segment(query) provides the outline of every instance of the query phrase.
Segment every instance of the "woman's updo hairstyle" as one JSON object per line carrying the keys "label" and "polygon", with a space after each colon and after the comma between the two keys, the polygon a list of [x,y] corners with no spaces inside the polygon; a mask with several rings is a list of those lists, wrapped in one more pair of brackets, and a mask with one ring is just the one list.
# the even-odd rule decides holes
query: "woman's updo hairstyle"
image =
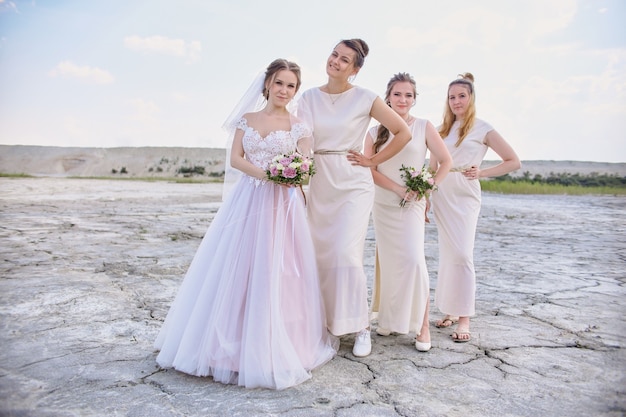
{"label": "woman's updo hairstyle", "polygon": [[459,74],[457,79],[456,79],[449,83],[449,89],[452,85],[459,84],[460,84],[468,86],[470,94],[474,94],[474,75],[468,72],[467,73]]}
{"label": "woman's updo hairstyle", "polygon": [[356,53],[356,59],[354,65],[356,68],[360,68],[364,65],[365,59],[369,52],[369,47],[365,41],[358,38],[352,39],[344,39],[338,43],[343,44],[347,47],[355,51]]}
{"label": "woman's updo hairstyle", "polygon": [[287,70],[292,72],[296,75],[297,81],[296,88],[296,92],[298,91],[301,85],[301,70],[298,64],[284,59],[279,58],[271,62],[267,68],[265,72],[265,77],[263,89],[262,93],[266,100],[269,98],[269,89],[277,73],[283,70]]}

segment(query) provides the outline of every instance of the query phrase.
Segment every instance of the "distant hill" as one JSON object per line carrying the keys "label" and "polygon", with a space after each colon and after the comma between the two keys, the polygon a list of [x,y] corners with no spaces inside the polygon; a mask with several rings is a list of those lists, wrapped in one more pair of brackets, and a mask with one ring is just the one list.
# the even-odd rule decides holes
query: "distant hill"
{"label": "distant hill", "polygon": [[[204,171],[204,176],[220,176],[224,170],[225,149],[213,148],[157,147],[136,147],[96,148],[0,145],[0,174],[27,174],[36,176],[115,177],[182,177],[199,166],[197,171]],[[522,168],[510,175],[520,176],[527,172],[532,176],[538,174],[545,176],[551,173],[576,173],[587,175],[594,172],[600,174],[614,174],[626,176],[626,163],[614,163],[571,161],[551,161],[522,161]],[[497,161],[484,161],[483,167],[494,165]]]}
{"label": "distant hill", "polygon": [[225,149],[170,147],[128,147],[106,148],[56,147],[37,146],[0,145],[0,173],[21,173],[38,176],[115,177],[123,176],[130,177],[182,177],[178,170],[192,169],[197,166],[204,167],[205,175],[220,175],[224,170]]}

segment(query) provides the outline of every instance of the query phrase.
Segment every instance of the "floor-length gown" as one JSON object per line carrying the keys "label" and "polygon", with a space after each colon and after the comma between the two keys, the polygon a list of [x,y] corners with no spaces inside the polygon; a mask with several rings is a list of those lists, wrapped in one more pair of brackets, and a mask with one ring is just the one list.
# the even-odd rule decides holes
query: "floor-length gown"
{"label": "floor-length gown", "polygon": [[[242,175],[214,218],[195,255],[155,343],[160,352],[157,357],[158,365],[198,376],[212,376],[215,381],[241,385],[249,388],[262,387],[281,389],[301,383],[311,377],[310,371],[331,359],[336,354],[337,340],[328,333],[315,260],[314,249],[307,222],[303,196],[299,188],[290,188]],[[244,131],[243,146],[247,159],[257,166],[265,168],[272,157],[280,153],[292,153],[299,138],[310,135],[310,129],[301,123],[293,124],[291,131],[275,131],[263,137],[242,118],[236,127]]]}
{"label": "floor-length gown", "polygon": [[438,232],[439,258],[438,274],[435,295],[435,305],[442,313],[452,316],[468,317],[475,315],[475,299],[476,279],[473,258],[475,235],[481,204],[481,189],[479,180],[467,180],[461,171],[473,165],[480,166],[488,148],[484,143],[487,133],[493,129],[489,124],[477,118],[473,127],[458,147],[455,146],[458,136],[459,121],[454,123],[449,134],[444,140],[453,160],[453,167],[450,172],[438,186],[438,190],[432,196],[432,207]]}
{"label": "floor-length gown", "polygon": [[367,298],[367,284],[363,264],[364,245],[374,197],[374,185],[369,168],[352,165],[347,158],[348,150],[361,151],[365,135],[371,119],[370,111],[377,95],[369,90],[355,86],[343,93],[330,95],[315,87],[304,92],[298,104],[298,116],[313,127],[316,171],[310,182],[308,204],[309,221],[314,242],[323,297],[330,331],[336,336],[357,332],[369,326],[369,310]]}
{"label": "floor-length gown", "polygon": [[[378,326],[396,333],[403,334],[413,332],[420,333],[429,296],[429,278],[424,251],[425,211],[425,198],[409,202],[402,208],[399,204],[401,200],[394,192],[377,185],[373,213],[376,241],[376,269],[371,311],[371,319],[378,319]],[[420,170],[423,167],[427,149],[425,135],[427,121],[423,119],[415,119],[410,125],[412,140],[397,154],[377,167],[379,172],[399,184],[404,184],[400,169],[402,165]],[[378,125],[369,130],[372,137],[376,138]],[[390,138],[381,149],[389,145],[393,137],[390,133]]]}

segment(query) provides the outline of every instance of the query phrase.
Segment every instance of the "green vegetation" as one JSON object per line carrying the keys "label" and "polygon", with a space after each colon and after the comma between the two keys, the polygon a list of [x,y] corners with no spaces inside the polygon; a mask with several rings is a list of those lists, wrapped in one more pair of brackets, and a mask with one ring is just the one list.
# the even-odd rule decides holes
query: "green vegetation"
{"label": "green vegetation", "polygon": [[32,178],[33,176],[28,174],[22,173],[0,173],[0,177],[11,178]]}
{"label": "green vegetation", "polygon": [[[597,195],[626,195],[626,177],[614,175],[592,173],[588,175],[574,174],[551,174],[545,177],[538,175],[531,177],[527,171],[522,177],[513,177],[507,175],[487,180],[481,180],[482,191],[497,193],[510,194]],[[205,173],[203,167],[193,167],[185,169],[184,177],[173,176],[169,177],[98,176],[84,177],[64,177],[74,179],[90,179],[109,180],[140,181],[152,182],[161,181],[179,183],[219,183],[223,181],[223,173]],[[31,175],[22,173],[0,173],[0,177],[11,178],[35,178]],[[197,173],[203,176],[192,176]]]}
{"label": "green vegetation", "polygon": [[180,167],[177,171],[177,173],[185,175],[193,175],[195,174],[200,175],[204,175],[205,173],[205,168],[204,166],[196,165],[197,166],[190,167],[184,166]]}
{"label": "green vegetation", "polygon": [[613,175],[593,173],[586,175],[565,173],[557,174],[551,173],[545,177],[538,174],[533,177],[531,177],[529,172],[525,172],[522,177],[513,177],[506,175],[489,180],[481,180],[481,186],[483,191],[509,194],[557,194],[578,195],[595,194],[626,195],[626,177],[613,174]]}

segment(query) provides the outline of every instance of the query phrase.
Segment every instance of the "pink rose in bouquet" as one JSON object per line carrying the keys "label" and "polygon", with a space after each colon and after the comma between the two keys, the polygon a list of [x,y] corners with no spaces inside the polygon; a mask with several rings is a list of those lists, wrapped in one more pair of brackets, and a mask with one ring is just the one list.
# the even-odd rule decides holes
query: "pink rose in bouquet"
{"label": "pink rose in bouquet", "polygon": [[[418,200],[422,198],[427,192],[436,190],[436,186],[434,180],[432,171],[424,165],[421,170],[414,169],[416,168],[403,166],[399,170],[403,173],[401,175],[407,187],[407,192],[414,191],[418,193]],[[403,198],[400,203],[400,207],[404,207],[406,205],[407,201]]]}
{"label": "pink rose in bouquet", "polygon": [[296,151],[287,155],[281,154],[274,157],[266,170],[267,178],[271,181],[278,183],[298,186],[315,173],[313,159],[304,156]]}

